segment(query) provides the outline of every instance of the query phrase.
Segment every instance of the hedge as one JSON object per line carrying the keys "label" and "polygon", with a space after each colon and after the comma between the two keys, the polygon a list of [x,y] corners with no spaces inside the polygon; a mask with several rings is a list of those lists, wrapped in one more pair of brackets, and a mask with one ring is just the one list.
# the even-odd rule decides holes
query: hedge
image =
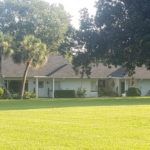
{"label": "hedge", "polygon": [[75,90],[57,90],[54,92],[55,98],[75,98],[76,94],[75,96]]}
{"label": "hedge", "polygon": [[127,92],[127,96],[141,96],[141,92],[138,88],[132,87],[130,87]]}

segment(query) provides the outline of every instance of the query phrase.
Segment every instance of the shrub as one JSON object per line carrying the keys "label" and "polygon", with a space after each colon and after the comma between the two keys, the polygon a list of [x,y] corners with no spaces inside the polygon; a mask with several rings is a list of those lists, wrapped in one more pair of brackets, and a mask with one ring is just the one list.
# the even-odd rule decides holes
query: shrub
{"label": "shrub", "polygon": [[99,97],[104,96],[113,97],[117,97],[119,95],[115,92],[107,89],[101,88],[100,90],[99,88],[98,95]]}
{"label": "shrub", "polygon": [[141,92],[138,88],[132,87],[130,87],[127,92],[127,96],[141,96]]}
{"label": "shrub", "polygon": [[149,90],[146,95],[146,96],[150,96],[150,90]]}
{"label": "shrub", "polygon": [[73,90],[56,90],[54,94],[55,96],[55,98],[74,98],[75,96],[75,91]]}
{"label": "shrub", "polygon": [[15,99],[20,99],[21,98],[19,94],[18,93],[15,93],[11,94],[12,98]]}
{"label": "shrub", "polygon": [[12,96],[9,90],[5,88],[4,89],[3,99],[11,99],[12,97]]}
{"label": "shrub", "polygon": [[36,96],[34,92],[25,92],[24,95],[24,97],[22,98],[27,99],[36,98]]}
{"label": "shrub", "polygon": [[81,88],[78,88],[76,95],[77,93],[77,97],[85,97],[86,93],[86,90]]}
{"label": "shrub", "polygon": [[0,97],[2,97],[4,93],[4,89],[0,87]]}

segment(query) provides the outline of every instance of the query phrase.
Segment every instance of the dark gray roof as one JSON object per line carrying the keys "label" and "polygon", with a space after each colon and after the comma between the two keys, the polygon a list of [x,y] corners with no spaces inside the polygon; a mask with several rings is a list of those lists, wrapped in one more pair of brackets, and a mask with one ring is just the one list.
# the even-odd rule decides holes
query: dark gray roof
{"label": "dark gray roof", "polygon": [[[49,56],[47,62],[42,66],[38,68],[30,68],[28,73],[28,77],[41,76],[47,76],[51,78],[81,78],[81,75],[79,74],[77,75],[73,69],[73,66],[65,60],[62,56],[56,55],[51,55],[53,56]],[[117,67],[118,68],[114,67],[108,68],[108,67],[101,64],[92,67],[90,78],[98,78],[117,77],[128,77],[128,74],[126,69],[125,68]],[[2,72],[4,77],[22,77],[25,69],[25,65],[23,64],[15,64],[11,58],[6,58],[8,59],[3,59],[2,66]],[[150,71],[146,70],[145,66],[140,68],[136,68],[136,72],[134,75],[135,78],[142,79],[150,79]]]}
{"label": "dark gray roof", "polygon": [[[145,66],[141,66],[143,67],[137,67],[135,68],[135,72],[132,77],[138,79],[150,79],[150,70],[147,70]],[[126,68],[120,68],[110,74],[110,77],[121,77],[128,78],[129,77],[128,72]]]}
{"label": "dark gray roof", "polygon": [[116,70],[110,74],[110,77],[123,77],[128,76],[128,73],[126,69],[121,67],[120,68]]}

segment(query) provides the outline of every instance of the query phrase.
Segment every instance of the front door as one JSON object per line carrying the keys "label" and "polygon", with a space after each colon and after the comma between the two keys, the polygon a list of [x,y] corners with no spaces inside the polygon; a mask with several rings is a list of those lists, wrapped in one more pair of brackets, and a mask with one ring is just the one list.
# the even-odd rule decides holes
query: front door
{"label": "front door", "polygon": [[121,94],[125,92],[125,81],[121,81]]}
{"label": "front door", "polygon": [[45,92],[45,81],[43,80],[39,80],[38,85],[38,89],[39,87],[38,91],[39,97],[46,97],[47,96]]}

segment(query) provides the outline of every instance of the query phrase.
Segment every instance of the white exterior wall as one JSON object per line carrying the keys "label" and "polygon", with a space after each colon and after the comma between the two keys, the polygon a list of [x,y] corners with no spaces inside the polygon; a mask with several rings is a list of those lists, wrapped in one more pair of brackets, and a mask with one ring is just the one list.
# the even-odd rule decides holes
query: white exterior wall
{"label": "white exterior wall", "polygon": [[[70,89],[68,90],[73,90],[77,91],[79,87],[80,88],[86,89],[86,96],[89,97],[96,97],[98,96],[98,92],[95,92],[91,91],[91,82],[93,81],[95,82],[97,87],[98,87],[98,79],[55,79],[55,82],[60,81],[60,89],[65,90]],[[150,89],[150,79],[145,79],[135,80],[134,85],[131,85],[131,79],[123,79],[121,80],[126,80],[125,85],[125,90],[127,91],[128,88],[132,86],[139,88],[141,90],[142,96],[145,96],[148,92]],[[39,97],[48,97],[48,95],[52,98],[52,79],[46,79],[42,78],[44,79],[37,79],[40,81],[44,81],[44,87],[39,89],[38,94],[39,92]],[[117,92],[120,96],[120,80],[119,78],[115,78],[113,79],[109,79],[108,81],[108,85],[111,90],[112,88],[112,91]],[[30,78],[32,79],[28,79],[28,90],[32,92],[36,89],[36,79],[34,78]],[[21,80],[18,78],[8,78],[4,80]],[[48,90],[49,90],[49,94],[48,94]]]}
{"label": "white exterior wall", "polygon": [[[42,88],[39,87],[38,89],[38,93],[39,97],[48,97],[48,89],[50,93],[49,95],[52,96],[52,80],[40,79],[37,80],[39,81],[43,81],[44,83],[44,87]],[[29,79],[28,82],[28,90],[32,92],[34,92],[35,89],[36,91],[36,79]]]}
{"label": "white exterior wall", "polygon": [[34,83],[32,83],[36,81],[33,79],[29,79],[28,82],[28,91],[33,92],[34,92],[34,88],[36,88]]}
{"label": "white exterior wall", "polygon": [[150,89],[150,79],[146,79],[148,80],[144,79],[143,80],[141,79],[142,80],[138,79],[134,79],[134,84],[133,85],[131,84],[132,80],[133,79],[125,79],[125,90],[127,91],[129,87],[135,87],[140,89],[141,91],[141,95],[144,96],[147,94]]}
{"label": "white exterior wall", "polygon": [[137,88],[139,88],[141,90],[142,96],[145,96],[148,92],[150,89],[150,79],[145,80],[147,79],[143,80],[138,80],[137,83]]}
{"label": "white exterior wall", "polygon": [[96,97],[98,96],[98,92],[95,92],[91,91],[91,82],[94,81],[96,82],[96,86],[98,86],[97,80],[95,79],[96,80],[92,79],[66,79],[62,80],[61,78],[60,83],[60,85],[62,90],[73,90],[77,91],[79,89],[77,88],[82,88],[86,90],[86,97]]}
{"label": "white exterior wall", "polygon": [[[91,83],[93,80],[96,84],[96,86],[98,86],[97,83],[98,85],[97,81],[99,80],[95,79],[55,79],[55,83],[58,82],[60,82],[60,90],[73,90],[77,91],[79,89],[77,88],[82,88],[86,90],[86,97],[96,97],[98,96],[98,92],[94,91],[95,92],[91,91]],[[39,88],[38,95],[39,93],[39,97],[48,97],[48,89],[52,92],[52,79],[37,79],[40,81],[44,81],[44,86],[43,88]],[[28,82],[28,87],[29,91],[34,92],[34,88],[36,88],[35,79],[29,79]],[[51,95],[52,93],[51,94],[50,92],[50,96],[53,96]]]}

